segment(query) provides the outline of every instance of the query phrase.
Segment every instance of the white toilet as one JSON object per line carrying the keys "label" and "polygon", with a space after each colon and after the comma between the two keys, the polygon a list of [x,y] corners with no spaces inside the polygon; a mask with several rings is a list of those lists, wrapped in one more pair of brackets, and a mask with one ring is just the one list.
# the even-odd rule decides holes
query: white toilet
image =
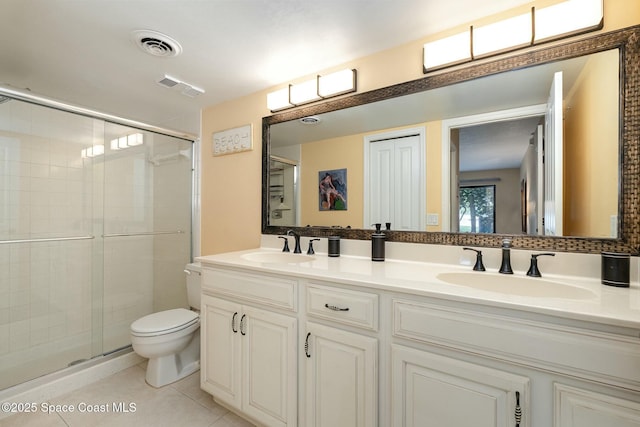
{"label": "white toilet", "polygon": [[185,269],[188,301],[191,310],[181,308],[168,310],[147,315],[133,322],[130,327],[133,350],[138,354],[149,359],[146,374],[146,382],[154,387],[160,387],[174,382],[200,369],[200,321],[199,314],[201,298],[201,267],[199,263],[187,264]]}

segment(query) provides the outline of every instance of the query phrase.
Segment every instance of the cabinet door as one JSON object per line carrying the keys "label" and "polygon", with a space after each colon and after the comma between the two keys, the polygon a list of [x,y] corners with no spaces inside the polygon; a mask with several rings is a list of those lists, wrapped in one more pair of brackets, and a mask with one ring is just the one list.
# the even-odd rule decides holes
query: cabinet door
{"label": "cabinet door", "polygon": [[394,426],[419,427],[440,427],[444,426],[469,427],[496,427],[529,426],[528,413],[529,379],[493,369],[397,345],[392,345],[392,417]]}
{"label": "cabinet door", "polygon": [[607,426],[624,427],[640,427],[640,403],[621,399],[594,392],[558,384],[554,384],[554,390],[555,404],[554,427],[603,427]]}
{"label": "cabinet door", "polygon": [[366,427],[377,426],[377,395],[377,339],[364,336],[312,323],[307,323],[307,337],[305,349],[307,355],[306,372],[306,427]]}
{"label": "cabinet door", "polygon": [[244,306],[241,333],[243,349],[243,383],[242,387],[243,401],[243,412],[267,426],[296,426],[297,419],[297,320],[293,317],[278,314],[250,307]]}
{"label": "cabinet door", "polygon": [[241,305],[205,295],[203,295],[201,305],[201,387],[218,399],[236,408],[241,408],[240,379],[240,339],[239,326],[241,315]]}

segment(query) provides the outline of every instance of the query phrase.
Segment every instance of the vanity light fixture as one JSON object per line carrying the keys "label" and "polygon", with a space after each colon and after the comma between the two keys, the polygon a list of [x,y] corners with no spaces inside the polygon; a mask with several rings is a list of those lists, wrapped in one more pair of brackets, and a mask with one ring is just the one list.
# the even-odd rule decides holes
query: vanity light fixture
{"label": "vanity light fixture", "polygon": [[539,9],[532,7],[531,12],[481,26],[471,26],[468,31],[423,44],[423,71],[426,73],[481,58],[535,45],[535,44],[563,38],[578,34],[601,29],[603,25],[603,0],[567,0]]}
{"label": "vanity light fixture", "polygon": [[287,87],[274,92],[272,92],[267,94],[267,106],[270,111],[276,111],[288,108],[295,107],[289,100],[289,87]]}
{"label": "vanity light fixture", "polygon": [[424,55],[424,70],[432,70],[461,63],[466,62],[472,59],[470,43],[471,37],[470,31],[466,31],[458,34],[434,41],[425,44],[423,49]]}
{"label": "vanity light fixture", "polygon": [[273,112],[344,94],[357,91],[357,73],[355,69],[347,69],[332,73],[323,76],[319,75],[315,78],[298,84],[289,84],[288,87],[267,94],[267,106],[269,110]]}
{"label": "vanity light fixture", "polygon": [[291,85],[289,87],[289,97],[290,103],[294,105],[298,105],[307,103],[315,101],[321,99],[318,88],[319,87],[318,80],[318,76],[314,79],[310,80],[297,84]]}
{"label": "vanity light fixture", "polygon": [[531,45],[533,38],[533,13],[528,13],[494,23],[478,27],[472,26],[472,53],[474,58],[520,48]]}
{"label": "vanity light fixture", "polygon": [[356,80],[357,74],[355,69],[346,69],[322,76],[318,76],[318,93],[321,97],[326,98],[356,91]]}
{"label": "vanity light fixture", "polygon": [[603,26],[603,0],[569,0],[548,7],[537,9],[535,11],[534,43],[571,36],[580,33],[601,29]]}

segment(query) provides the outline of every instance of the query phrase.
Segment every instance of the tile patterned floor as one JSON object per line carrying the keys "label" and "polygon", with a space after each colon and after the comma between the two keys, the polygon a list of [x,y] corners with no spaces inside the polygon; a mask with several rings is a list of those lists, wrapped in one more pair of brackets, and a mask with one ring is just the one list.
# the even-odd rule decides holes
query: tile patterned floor
{"label": "tile patterned floor", "polygon": [[[70,393],[50,400],[47,405],[73,405],[75,412],[65,412],[63,407],[53,408],[53,413],[45,413],[41,404],[37,404],[37,412],[17,414],[0,421],[0,427],[26,426],[31,427],[61,427],[112,426],[124,427],[131,426],[141,427],[150,426],[167,427],[180,426],[203,427],[253,427],[253,425],[214,402],[210,395],[201,390],[199,384],[199,371],[173,384],[157,389],[146,384],[144,379],[146,365],[142,363]],[[135,411],[124,412],[117,410],[119,404],[128,408],[130,404],[135,405]],[[95,412],[87,412],[92,408],[96,408]]]}

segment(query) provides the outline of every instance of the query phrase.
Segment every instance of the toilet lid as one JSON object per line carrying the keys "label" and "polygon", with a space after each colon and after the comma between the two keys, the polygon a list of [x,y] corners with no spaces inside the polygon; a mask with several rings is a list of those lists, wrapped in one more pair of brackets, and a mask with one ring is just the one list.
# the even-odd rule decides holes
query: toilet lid
{"label": "toilet lid", "polygon": [[199,318],[197,313],[183,308],[178,308],[154,313],[143,317],[135,321],[131,325],[131,331],[136,335],[156,335],[169,333],[186,328],[198,322]]}

